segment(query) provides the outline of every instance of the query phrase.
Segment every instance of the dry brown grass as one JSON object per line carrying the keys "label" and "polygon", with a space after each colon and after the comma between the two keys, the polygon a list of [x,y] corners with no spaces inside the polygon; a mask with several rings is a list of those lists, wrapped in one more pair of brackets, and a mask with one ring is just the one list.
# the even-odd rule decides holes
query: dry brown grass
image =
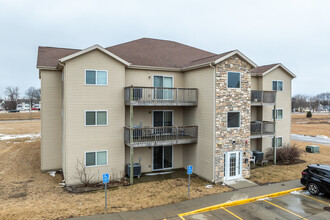
{"label": "dry brown grass", "polygon": [[[255,169],[251,170],[251,181],[256,182],[260,184],[267,183],[287,181],[296,179],[301,178],[301,172],[310,164],[317,164],[315,163],[324,164],[330,164],[330,146],[323,145],[319,145],[320,147],[320,154],[315,154],[304,152],[300,158],[307,162],[303,163],[294,165],[283,165],[271,166],[259,167]],[[296,141],[291,141],[292,144],[296,144],[301,150],[305,151],[305,147],[311,143]]]}
{"label": "dry brown grass", "polygon": [[[40,138],[32,142],[24,142],[29,139],[21,139],[23,140],[0,141],[0,213],[1,219],[48,219],[67,218],[76,216],[102,214],[104,213],[104,191],[80,194],[72,194],[65,191],[58,183],[62,182],[61,175],[56,174],[55,178],[46,173],[40,173]],[[179,178],[177,179],[165,180],[158,182],[141,183],[126,187],[120,187],[114,190],[109,190],[108,195],[108,206],[112,212],[127,211],[179,202],[187,199],[187,179]],[[210,194],[218,193],[231,190],[228,187],[217,185],[210,189],[204,188],[208,183],[198,178],[192,178],[191,185],[191,198],[195,198]],[[20,132],[31,133],[35,133],[36,129],[40,129],[40,121],[17,121],[14,123],[0,122],[0,128],[6,128],[1,133],[6,134],[12,132],[10,128],[17,128]]]}
{"label": "dry brown grass", "polygon": [[40,113],[39,111],[37,112],[28,112],[10,113],[0,113],[0,120],[23,120],[36,119],[40,119]]}
{"label": "dry brown grass", "polygon": [[330,114],[322,115],[313,115],[312,118],[306,118],[306,114],[292,114],[292,116],[291,133],[295,134],[310,135],[324,135],[330,137]]}

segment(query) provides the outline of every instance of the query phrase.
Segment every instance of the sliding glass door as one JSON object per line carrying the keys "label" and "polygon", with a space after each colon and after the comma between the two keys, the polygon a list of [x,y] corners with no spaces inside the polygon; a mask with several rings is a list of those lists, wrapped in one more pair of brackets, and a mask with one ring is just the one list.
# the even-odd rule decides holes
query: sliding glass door
{"label": "sliding glass door", "polygon": [[[157,89],[157,96],[156,94],[157,99],[170,100],[174,99],[173,98],[173,90],[171,89],[166,89],[167,88],[173,88],[173,77],[167,76],[154,76],[154,84],[153,86],[158,88],[162,88],[162,89]],[[163,89],[164,88],[165,86],[165,89]]]}
{"label": "sliding glass door", "polygon": [[[153,111],[153,127],[169,127],[173,126],[173,111]],[[171,128],[165,128],[163,129],[157,129],[158,132],[155,133],[171,133]]]}
{"label": "sliding glass door", "polygon": [[173,167],[172,152],[172,146],[160,146],[156,147],[153,147],[153,170],[157,170],[170,169]]}

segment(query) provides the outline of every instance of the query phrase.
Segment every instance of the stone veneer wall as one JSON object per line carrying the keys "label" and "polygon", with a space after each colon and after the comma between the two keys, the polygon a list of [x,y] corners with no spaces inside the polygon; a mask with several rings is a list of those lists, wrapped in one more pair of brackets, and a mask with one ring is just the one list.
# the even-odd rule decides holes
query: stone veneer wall
{"label": "stone veneer wall", "polygon": [[[243,170],[242,175],[245,179],[250,177],[250,171],[249,162],[245,164],[245,158],[249,159],[250,141],[250,128],[251,106],[250,100],[251,86],[251,76],[249,73],[252,67],[252,66],[240,58],[239,56],[235,55],[223,61],[216,66],[216,122],[216,139],[215,162],[215,183],[223,182],[225,173],[224,168],[224,153],[231,151],[243,151]],[[240,111],[241,115],[241,127],[237,129],[227,129],[227,111]],[[227,71],[241,72],[241,89],[227,89]],[[234,140],[236,144],[232,144]]]}

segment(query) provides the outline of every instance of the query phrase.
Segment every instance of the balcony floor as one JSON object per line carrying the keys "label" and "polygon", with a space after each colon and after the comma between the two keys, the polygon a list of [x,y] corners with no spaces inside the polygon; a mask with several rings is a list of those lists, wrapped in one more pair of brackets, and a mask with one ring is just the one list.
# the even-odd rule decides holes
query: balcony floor
{"label": "balcony floor", "polygon": [[250,139],[260,138],[267,137],[273,137],[276,135],[273,133],[264,133],[262,134],[252,134],[250,135]]}

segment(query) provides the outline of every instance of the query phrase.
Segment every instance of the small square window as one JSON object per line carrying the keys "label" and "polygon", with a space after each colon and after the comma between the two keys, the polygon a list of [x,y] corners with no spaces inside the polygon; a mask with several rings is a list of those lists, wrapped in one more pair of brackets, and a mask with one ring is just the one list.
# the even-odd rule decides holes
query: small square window
{"label": "small square window", "polygon": [[227,128],[239,128],[240,126],[240,112],[228,112],[227,115]]}
{"label": "small square window", "polygon": [[[276,120],[283,119],[283,109],[276,109]],[[272,110],[272,119],[274,119],[274,110]]]}
{"label": "small square window", "polygon": [[107,151],[98,151],[94,152],[86,152],[85,154],[86,162],[86,166],[96,166],[107,165]]}
{"label": "small square window", "polygon": [[240,73],[238,72],[228,72],[228,80],[227,85],[228,83],[228,88],[239,88],[241,87],[240,83],[241,85],[240,78]]}
{"label": "small square window", "polygon": [[272,81],[272,90],[275,91],[283,91],[283,81]]}
{"label": "small square window", "polygon": [[85,75],[85,84],[88,85],[107,85],[108,83],[107,75],[108,75],[107,71],[93,70],[86,70]]}
{"label": "small square window", "polygon": [[[283,145],[283,138],[281,137],[276,137],[276,141],[275,146],[278,147],[282,147]],[[272,138],[272,148],[274,145],[274,138]]]}

